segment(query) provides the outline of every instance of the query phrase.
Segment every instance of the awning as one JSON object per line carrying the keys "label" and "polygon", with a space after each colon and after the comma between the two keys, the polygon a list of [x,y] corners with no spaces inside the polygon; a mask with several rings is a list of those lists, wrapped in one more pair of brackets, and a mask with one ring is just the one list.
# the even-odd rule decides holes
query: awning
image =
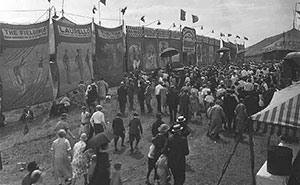
{"label": "awning", "polygon": [[[257,123],[257,130],[261,127],[260,123],[265,123],[264,130],[265,132],[269,124],[271,128],[271,132],[274,132],[277,128],[280,136],[284,127],[285,133],[288,134],[292,130],[293,132],[297,132],[300,128],[300,90],[300,82],[297,83],[279,91],[274,93],[274,95],[270,103],[266,108],[259,112],[251,116],[252,120]],[[293,133],[293,135],[297,134],[297,133]]]}

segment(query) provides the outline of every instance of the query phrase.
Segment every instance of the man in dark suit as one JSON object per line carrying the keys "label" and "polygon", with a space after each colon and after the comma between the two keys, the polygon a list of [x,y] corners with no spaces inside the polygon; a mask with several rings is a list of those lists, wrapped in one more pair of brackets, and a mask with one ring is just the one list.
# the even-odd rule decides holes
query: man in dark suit
{"label": "man in dark suit", "polygon": [[167,104],[169,108],[170,116],[170,122],[174,122],[176,119],[179,100],[179,98],[178,94],[175,90],[175,86],[171,86],[169,93],[167,95]]}
{"label": "man in dark suit", "polygon": [[165,146],[163,150],[163,152],[168,158],[168,167],[170,168],[174,178],[174,185],[183,185],[185,181],[186,175],[185,177],[185,172],[186,160],[185,156],[189,154],[188,142],[186,138],[187,137],[182,136],[181,133],[183,129],[183,127],[179,124],[175,124],[170,132],[175,133],[169,138],[168,138]]}
{"label": "man in dark suit", "polygon": [[188,94],[188,89],[184,89],[184,93],[180,98],[179,105],[180,103],[180,110],[182,111],[182,115],[186,118],[187,121],[189,121],[189,117],[190,111],[189,113],[190,102],[190,98]]}
{"label": "man in dark suit", "polygon": [[119,104],[120,111],[123,116],[125,115],[125,111],[127,99],[127,90],[123,81],[122,80],[121,85],[118,89],[117,91]]}

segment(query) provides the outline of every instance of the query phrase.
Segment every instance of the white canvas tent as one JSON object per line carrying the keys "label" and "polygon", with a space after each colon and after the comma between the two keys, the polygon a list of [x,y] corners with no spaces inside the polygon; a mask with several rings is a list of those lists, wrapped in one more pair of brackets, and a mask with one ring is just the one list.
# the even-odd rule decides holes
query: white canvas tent
{"label": "white canvas tent", "polygon": [[297,83],[281,90],[274,93],[274,95],[270,103],[266,108],[259,112],[251,116],[252,120],[255,122],[265,123],[281,127],[296,129],[300,129],[300,82],[297,82]]}

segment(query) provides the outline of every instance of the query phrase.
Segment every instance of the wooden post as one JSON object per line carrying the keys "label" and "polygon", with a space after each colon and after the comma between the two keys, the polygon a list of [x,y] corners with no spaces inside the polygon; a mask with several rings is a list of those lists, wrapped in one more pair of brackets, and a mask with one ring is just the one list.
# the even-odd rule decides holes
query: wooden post
{"label": "wooden post", "polygon": [[250,151],[251,167],[251,171],[252,181],[252,185],[256,185],[256,179],[254,171],[255,162],[254,153],[253,137],[252,132],[253,126],[253,122],[251,118],[249,120],[249,125],[248,123],[249,129],[249,143]]}

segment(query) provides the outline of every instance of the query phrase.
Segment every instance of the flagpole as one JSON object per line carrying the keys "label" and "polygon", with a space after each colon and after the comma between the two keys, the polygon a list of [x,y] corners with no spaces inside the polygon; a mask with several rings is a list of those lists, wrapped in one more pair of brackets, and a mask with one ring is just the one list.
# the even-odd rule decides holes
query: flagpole
{"label": "flagpole", "polygon": [[99,21],[99,25],[101,25],[100,12],[100,3],[101,5],[100,0],[98,2],[98,7]]}

